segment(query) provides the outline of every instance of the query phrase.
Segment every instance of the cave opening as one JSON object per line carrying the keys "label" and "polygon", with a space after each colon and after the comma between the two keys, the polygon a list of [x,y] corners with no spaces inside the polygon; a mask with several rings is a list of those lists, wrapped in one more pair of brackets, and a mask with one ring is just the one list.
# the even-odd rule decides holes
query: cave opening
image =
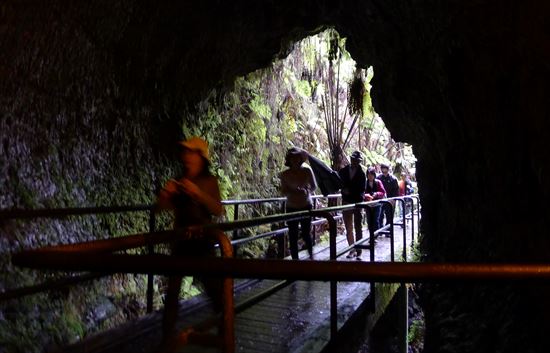
{"label": "cave opening", "polygon": [[360,151],[364,158],[362,163],[363,167],[373,167],[380,173],[380,164],[388,164],[398,179],[405,174],[412,182],[413,189],[417,191],[415,157],[412,145],[394,140],[383,119],[375,110],[371,93],[375,71],[372,66],[361,68],[346,49],[346,40],[332,27],[294,42],[284,57],[274,59],[270,65],[236,78],[228,88],[213,88],[205,99],[198,103],[192,113],[181,120],[182,136],[200,135],[208,139],[212,145],[214,165],[222,183],[222,192],[225,198],[268,197],[276,196],[279,192],[272,180],[283,167],[283,156],[287,148],[295,146],[306,150],[336,171],[349,163],[349,157],[353,151]]}
{"label": "cave opening", "polygon": [[[242,83],[253,109],[239,103],[224,85],[271,64],[274,56],[284,57],[293,43],[332,25],[347,39],[346,48],[362,68],[374,67],[373,104],[397,140],[412,143],[418,160],[415,171],[422,194],[423,260],[430,262],[546,262],[548,255],[548,205],[543,201],[549,192],[548,115],[549,55],[547,23],[548,4],[538,1],[499,3],[495,1],[475,1],[467,6],[460,2],[437,1],[423,2],[376,1],[364,2],[221,2],[217,1],[155,2],[135,1],[43,4],[31,0],[35,6],[21,6],[17,0],[7,0],[1,10],[3,39],[0,60],[2,162],[0,166],[3,189],[0,199],[2,209],[101,206],[120,202],[138,204],[152,200],[152,186],[173,174],[173,164],[158,151],[173,145],[166,132],[182,133],[180,121],[197,121],[199,132],[217,130],[223,136],[212,140],[216,170],[224,186],[224,195],[275,195],[272,171],[280,171],[284,155],[265,146],[289,146],[294,129],[303,129],[303,125],[264,124],[262,116],[290,117],[293,95],[287,101],[288,110],[272,111],[262,100],[258,82]],[[547,286],[468,287],[436,285],[422,292],[427,323],[425,352],[544,352],[547,345],[549,298]],[[116,326],[127,298],[134,298],[141,286],[105,281],[70,289],[70,299],[58,300],[58,294],[45,294],[0,306],[0,340],[10,340],[26,351],[40,351],[41,347],[68,342],[98,330],[99,325],[88,326],[84,318],[108,300],[118,309],[101,324],[105,328]],[[124,225],[112,219],[97,223],[73,219],[23,227],[3,222],[0,239],[2,289],[19,283],[36,284],[48,278],[41,273],[23,276],[8,262],[11,254],[22,249],[143,231],[144,220],[134,217]],[[219,101],[235,113],[224,117],[208,101]],[[209,120],[185,110],[198,102]],[[251,140],[259,148],[245,149]]]}

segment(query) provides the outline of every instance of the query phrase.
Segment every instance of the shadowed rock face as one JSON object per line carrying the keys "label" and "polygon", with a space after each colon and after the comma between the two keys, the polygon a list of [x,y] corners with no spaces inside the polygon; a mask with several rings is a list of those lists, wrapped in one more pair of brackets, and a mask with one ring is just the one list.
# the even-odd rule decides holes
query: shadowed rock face
{"label": "shadowed rock face", "polygon": [[[284,56],[294,41],[332,25],[347,39],[348,50],[362,67],[375,66],[374,104],[396,140],[412,143],[418,160],[417,171],[423,206],[423,250],[427,261],[454,261],[547,262],[550,246],[548,232],[550,208],[544,199],[549,196],[550,174],[548,91],[550,87],[550,43],[547,16],[550,6],[537,1],[399,1],[196,1],[55,1],[51,2],[8,0],[0,7],[0,65],[2,162],[0,176],[8,185],[10,179],[34,176],[28,161],[48,149],[79,148],[58,154],[56,165],[71,170],[93,166],[95,171],[107,171],[105,175],[90,175],[90,183],[107,183],[116,163],[131,177],[148,168],[160,168],[155,159],[176,137],[173,133],[179,114],[202,98],[211,87],[228,87],[234,77],[268,65],[275,56]],[[427,325],[426,352],[539,352],[550,325],[542,319],[550,313],[548,287],[447,285],[424,287],[423,296]],[[24,205],[17,191],[1,191],[1,208]],[[125,158],[133,150],[130,140],[153,147],[142,155]],[[85,160],[80,152],[91,149],[104,159]],[[48,190],[47,180],[36,189]],[[143,186],[153,181],[143,177]]]}

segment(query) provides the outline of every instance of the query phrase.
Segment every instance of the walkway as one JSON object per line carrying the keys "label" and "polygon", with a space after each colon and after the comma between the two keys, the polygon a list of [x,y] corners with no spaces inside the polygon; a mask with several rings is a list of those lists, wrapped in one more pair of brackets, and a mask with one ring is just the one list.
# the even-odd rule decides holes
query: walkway
{"label": "walkway", "polygon": [[[286,286],[253,306],[236,313],[235,330],[237,352],[321,352],[330,339],[330,282],[296,281]],[[72,346],[63,348],[63,352],[123,352],[144,353],[155,352],[161,338],[161,324],[162,312],[155,312],[137,321],[87,339]],[[338,328],[340,329],[351,316],[365,301],[370,292],[369,283],[347,282],[338,282]],[[203,321],[213,314],[203,296],[199,296],[184,302],[181,309],[179,326],[183,328]],[[235,302],[237,307],[247,299],[281,282],[273,280],[248,280],[236,282],[235,291]],[[378,237],[375,254],[376,261],[390,261],[390,238]],[[401,226],[395,226],[395,249],[396,259],[400,257],[403,243]],[[314,254],[316,260],[329,259],[328,244],[315,245]],[[180,350],[182,352],[216,352],[220,350],[190,345]],[[347,245],[344,234],[337,237],[338,249],[344,249]],[[410,244],[410,223],[408,223],[407,236],[407,244]],[[368,251],[364,250],[363,261],[368,261]],[[358,261],[341,257],[338,261]],[[308,256],[302,251],[301,257]],[[386,307],[382,304],[381,311]],[[369,234],[365,228],[364,234]]]}

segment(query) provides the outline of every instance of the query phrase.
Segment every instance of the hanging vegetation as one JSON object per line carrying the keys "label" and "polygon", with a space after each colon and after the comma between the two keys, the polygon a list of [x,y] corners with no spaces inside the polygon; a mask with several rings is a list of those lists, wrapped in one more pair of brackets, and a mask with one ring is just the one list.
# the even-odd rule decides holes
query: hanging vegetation
{"label": "hanging vegetation", "polygon": [[332,28],[316,35],[309,37],[295,44],[294,49],[285,59],[275,61],[271,67],[254,72],[235,80],[232,89],[224,92],[214,91],[198,107],[195,113],[182,121],[184,135],[198,134],[206,137],[213,146],[215,171],[222,181],[223,198],[271,197],[278,194],[278,174],[284,166],[283,159],[286,149],[292,146],[303,147],[336,169],[344,165],[351,150],[360,149],[366,156],[366,164],[373,165],[381,163],[399,163],[403,169],[411,169],[415,161],[412,151],[407,145],[393,141],[382,120],[374,110],[370,94],[370,82],[374,74],[373,68],[363,69],[358,67],[345,48],[345,40]]}

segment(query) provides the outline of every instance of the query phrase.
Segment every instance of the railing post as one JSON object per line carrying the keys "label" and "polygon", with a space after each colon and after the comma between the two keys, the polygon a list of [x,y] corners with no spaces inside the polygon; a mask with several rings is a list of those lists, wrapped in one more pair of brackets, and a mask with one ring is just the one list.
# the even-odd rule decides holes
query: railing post
{"label": "railing post", "polygon": [[[151,313],[153,309],[154,282],[154,276],[151,272],[147,276],[147,307],[146,309],[147,313]],[[155,232],[156,228],[156,219],[154,205],[149,212],[149,233]],[[154,245],[148,245],[147,248],[148,254],[151,255],[154,253]]]}
{"label": "railing post", "polygon": [[397,291],[397,297],[399,309],[398,312],[398,335],[397,344],[399,353],[408,353],[408,291],[407,287],[405,283],[401,283]]}
{"label": "railing post", "polygon": [[[412,206],[411,217],[414,223],[414,201],[412,200],[416,199],[417,201],[417,225],[419,235],[420,233],[420,199],[416,194],[415,196],[411,196],[412,199],[411,200]],[[413,231],[413,235],[414,237],[414,233]]]}
{"label": "railing post", "polygon": [[[312,246],[315,245],[316,241],[316,237],[317,233],[316,230],[316,226],[313,224],[314,218],[313,216],[311,220],[312,226]],[[318,199],[317,198],[313,198],[313,208],[314,210],[317,209],[317,203]]]}
{"label": "railing post", "polygon": [[406,232],[406,203],[404,198],[398,198],[400,199],[396,199],[396,201],[399,201],[403,210],[403,215],[402,219],[403,227],[403,261],[407,263],[407,259]]}
{"label": "railing post", "polygon": [[[234,205],[234,216],[233,221],[237,221],[239,218],[239,204],[237,203],[235,204]],[[238,239],[239,230],[238,229],[234,229],[236,230],[233,230],[233,239]]]}
{"label": "railing post", "polygon": [[[371,263],[375,263],[375,243],[374,224],[371,226],[370,224],[368,225],[369,229],[370,261]],[[375,288],[376,286],[374,281],[371,281],[369,285],[370,285],[370,296],[371,294],[370,311],[375,314],[376,308],[376,290]]]}
{"label": "railing post", "polygon": [[411,205],[411,222],[412,238],[412,242],[414,245],[415,229],[414,212],[414,198],[412,197],[410,197]]}
{"label": "railing post", "polygon": [[[337,312],[338,308],[337,297],[337,281],[330,281],[330,327],[331,339],[336,338],[338,329],[337,324],[337,318],[338,320]],[[333,216],[330,212],[323,212],[318,215],[327,219],[329,227],[329,238],[330,256],[330,260],[336,261],[337,257],[336,244],[337,231],[336,222]]]}
{"label": "railing post", "polygon": [[[389,223],[390,239],[390,248],[391,262],[394,262],[395,260],[394,232],[393,221],[393,215],[392,218],[388,223]],[[385,212],[384,208],[387,206],[391,207],[394,212],[396,210],[395,209],[390,201],[384,200],[380,201],[382,204],[382,208],[381,212]]]}
{"label": "railing post", "polygon": [[[399,314],[398,323],[398,352],[403,353],[408,353],[408,290],[406,285],[403,281],[398,289],[397,296],[399,305],[398,316]],[[406,233],[407,197],[397,199],[401,204],[403,211],[403,215],[402,219],[403,225],[403,261],[407,263],[406,237]]]}
{"label": "railing post", "polygon": [[[277,237],[278,251],[278,258],[283,259],[286,254],[287,248],[286,244],[287,244],[286,238],[287,240],[287,233],[283,233],[282,235]],[[286,213],[286,202],[282,200],[281,205],[281,213]],[[282,227],[286,226],[285,225],[284,222],[281,223]]]}
{"label": "railing post", "polygon": [[[222,315],[223,339],[223,353],[234,353],[235,351],[234,314],[234,294],[233,296],[234,287],[233,278],[228,277],[224,277],[223,282],[223,311]],[[215,233],[216,238],[220,246],[221,256],[225,258],[233,258],[233,249],[229,240],[225,234],[221,230],[217,230]]]}

